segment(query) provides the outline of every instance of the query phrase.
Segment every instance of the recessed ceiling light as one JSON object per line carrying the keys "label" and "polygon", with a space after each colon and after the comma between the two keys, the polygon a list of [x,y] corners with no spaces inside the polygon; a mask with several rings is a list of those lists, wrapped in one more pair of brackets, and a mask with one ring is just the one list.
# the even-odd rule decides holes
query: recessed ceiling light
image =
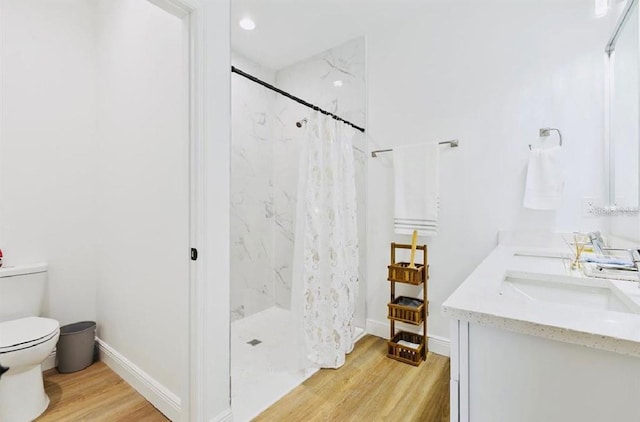
{"label": "recessed ceiling light", "polygon": [[249,17],[245,17],[239,21],[239,26],[243,29],[249,31],[254,30],[256,26],[255,22]]}
{"label": "recessed ceiling light", "polygon": [[334,87],[342,87],[343,85],[343,81],[341,80],[335,80],[333,83]]}

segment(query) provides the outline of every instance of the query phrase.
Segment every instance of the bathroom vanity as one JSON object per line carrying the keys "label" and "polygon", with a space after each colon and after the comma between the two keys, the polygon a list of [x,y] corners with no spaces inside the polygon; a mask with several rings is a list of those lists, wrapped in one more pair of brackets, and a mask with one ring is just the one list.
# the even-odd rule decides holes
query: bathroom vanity
{"label": "bathroom vanity", "polygon": [[[640,291],[638,282],[586,277],[582,272],[571,269],[572,252],[567,245],[569,236],[536,234],[522,235],[501,233],[498,246],[443,304],[443,313],[451,318],[451,421],[472,422],[638,422],[640,418]],[[630,246],[640,245],[640,226],[638,219],[640,161],[638,157],[640,133],[640,75],[639,71],[640,23],[638,0],[628,0],[605,48],[607,93],[606,108],[606,197],[602,209],[607,217],[610,234],[636,240]]]}
{"label": "bathroom vanity", "polygon": [[503,234],[499,245],[443,304],[443,312],[451,318],[451,421],[496,422],[562,422],[640,421],[640,409],[637,400],[640,395],[640,289],[637,282],[589,278],[578,271],[571,270],[571,253],[559,235],[526,243],[516,241]]}

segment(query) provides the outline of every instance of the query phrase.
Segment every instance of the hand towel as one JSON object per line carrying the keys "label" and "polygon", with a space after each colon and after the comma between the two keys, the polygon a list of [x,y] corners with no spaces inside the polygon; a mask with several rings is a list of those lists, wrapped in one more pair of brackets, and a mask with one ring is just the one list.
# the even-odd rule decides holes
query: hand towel
{"label": "hand towel", "polygon": [[415,229],[420,236],[435,236],[438,232],[439,186],[439,152],[438,143],[425,143],[423,144],[398,147],[393,149],[395,201],[394,208],[394,229],[396,234],[412,234]]}
{"label": "hand towel", "polygon": [[524,207],[537,210],[554,210],[558,208],[561,202],[564,183],[563,180],[563,172],[561,160],[561,147],[558,146],[550,148],[534,148],[530,151],[524,199]]}

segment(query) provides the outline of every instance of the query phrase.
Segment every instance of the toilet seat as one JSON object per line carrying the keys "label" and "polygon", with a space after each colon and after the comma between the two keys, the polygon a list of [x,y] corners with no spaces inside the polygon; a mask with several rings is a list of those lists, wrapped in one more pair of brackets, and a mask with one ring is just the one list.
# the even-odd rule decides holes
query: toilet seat
{"label": "toilet seat", "polygon": [[28,317],[15,320],[0,322],[0,355],[6,353],[31,348],[50,340],[58,334],[59,330],[59,322],[50,318],[32,317]]}

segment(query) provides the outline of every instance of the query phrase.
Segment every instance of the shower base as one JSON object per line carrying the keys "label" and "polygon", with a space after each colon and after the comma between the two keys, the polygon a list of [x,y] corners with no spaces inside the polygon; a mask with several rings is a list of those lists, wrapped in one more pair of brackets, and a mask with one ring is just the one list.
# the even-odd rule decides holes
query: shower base
{"label": "shower base", "polygon": [[[288,334],[293,331],[293,318],[291,312],[277,307],[273,307],[231,323],[231,381],[232,409],[234,421],[239,422],[249,421],[281,398],[316,372],[318,368],[299,369],[294,366],[296,360],[291,358],[292,342]],[[364,334],[363,330],[357,328],[357,340]]]}

